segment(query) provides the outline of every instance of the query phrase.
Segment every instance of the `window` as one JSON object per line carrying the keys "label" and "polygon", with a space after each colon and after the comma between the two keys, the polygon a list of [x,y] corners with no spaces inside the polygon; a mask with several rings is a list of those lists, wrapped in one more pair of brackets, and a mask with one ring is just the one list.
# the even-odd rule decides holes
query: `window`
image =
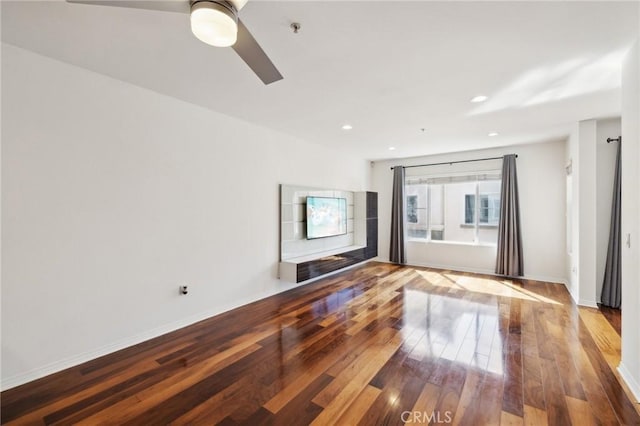
{"label": "window", "polygon": [[500,207],[500,180],[499,171],[480,175],[421,177],[408,177],[405,183],[407,210],[405,225],[409,239],[414,240],[492,244],[496,244]]}
{"label": "window", "polygon": [[475,224],[475,194],[466,194],[465,197],[465,224]]}
{"label": "window", "polygon": [[410,223],[418,223],[417,208],[417,196],[413,195],[407,197],[407,221]]}
{"label": "window", "polygon": [[480,194],[479,197],[480,202],[479,215],[479,223],[497,226],[498,225],[500,210],[500,198],[499,194],[495,193],[496,194]]}
{"label": "window", "polygon": [[[482,225],[491,225],[496,226],[498,225],[500,206],[500,201],[499,194],[478,194],[479,206],[478,211],[479,217],[478,222]],[[465,194],[465,224],[475,224],[475,216],[476,210],[475,206],[476,196],[475,194]]]}
{"label": "window", "polygon": [[431,240],[443,240],[444,235],[443,230],[434,230],[432,229],[430,233]]}
{"label": "window", "polygon": [[426,208],[427,198],[426,187],[420,186],[408,186],[405,188],[406,196],[406,216],[405,227],[408,233],[408,237],[423,239],[427,238],[427,225]]}

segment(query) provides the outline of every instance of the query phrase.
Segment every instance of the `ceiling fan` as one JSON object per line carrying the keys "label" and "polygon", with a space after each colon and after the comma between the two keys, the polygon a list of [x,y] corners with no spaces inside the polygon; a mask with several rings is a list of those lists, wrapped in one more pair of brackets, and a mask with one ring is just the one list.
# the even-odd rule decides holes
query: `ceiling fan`
{"label": "ceiling fan", "polygon": [[65,0],[70,3],[74,3],[155,10],[190,14],[192,32],[198,39],[210,45],[221,47],[231,46],[234,50],[266,85],[282,79],[283,77],[237,15],[248,0],[102,0]]}

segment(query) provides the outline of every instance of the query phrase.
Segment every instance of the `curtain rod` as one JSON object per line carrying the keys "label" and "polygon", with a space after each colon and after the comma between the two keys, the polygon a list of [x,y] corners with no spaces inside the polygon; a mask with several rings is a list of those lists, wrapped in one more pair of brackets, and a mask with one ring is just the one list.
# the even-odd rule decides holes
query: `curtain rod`
{"label": "curtain rod", "polygon": [[[405,168],[422,167],[440,165],[449,165],[457,163],[462,163],[482,161],[492,160],[503,159],[503,157],[492,157],[490,158],[475,159],[467,160],[463,160],[446,162],[436,163],[418,165],[402,166],[398,166]],[[514,154],[517,159],[518,155]],[[391,170],[395,169],[391,166]]]}
{"label": "curtain rod", "polygon": [[621,142],[621,136],[617,137],[619,138],[607,138],[607,143],[616,142]]}

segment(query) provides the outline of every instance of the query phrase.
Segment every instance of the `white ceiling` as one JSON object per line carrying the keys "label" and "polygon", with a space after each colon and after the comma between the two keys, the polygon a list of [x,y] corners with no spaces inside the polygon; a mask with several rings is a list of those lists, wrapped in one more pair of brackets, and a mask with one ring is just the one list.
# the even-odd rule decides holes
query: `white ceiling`
{"label": "white ceiling", "polygon": [[[405,157],[559,139],[567,136],[575,122],[583,119],[611,117],[620,114],[620,72],[622,57],[638,36],[639,2],[564,2],[300,1],[249,1],[240,16],[285,78],[266,87],[230,48],[214,48],[197,41],[190,31],[188,14],[73,4],[57,1],[2,2],[2,41],[232,116],[327,146],[358,153],[366,159]],[[468,101],[479,93],[491,97],[483,104],[473,104]],[[295,21],[303,25],[297,35],[288,26]],[[341,130],[344,123],[353,124],[353,131]],[[500,136],[487,136],[495,130]]]}

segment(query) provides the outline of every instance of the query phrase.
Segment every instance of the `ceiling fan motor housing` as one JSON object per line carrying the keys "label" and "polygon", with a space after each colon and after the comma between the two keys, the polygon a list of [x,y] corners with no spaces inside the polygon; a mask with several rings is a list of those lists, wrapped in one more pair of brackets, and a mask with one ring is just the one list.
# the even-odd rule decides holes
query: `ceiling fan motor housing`
{"label": "ceiling fan motor housing", "polygon": [[238,10],[233,3],[227,1],[207,0],[191,0],[190,4],[191,8],[191,13],[198,9],[202,8],[206,8],[216,10],[228,16],[233,19],[237,22],[238,18]]}

